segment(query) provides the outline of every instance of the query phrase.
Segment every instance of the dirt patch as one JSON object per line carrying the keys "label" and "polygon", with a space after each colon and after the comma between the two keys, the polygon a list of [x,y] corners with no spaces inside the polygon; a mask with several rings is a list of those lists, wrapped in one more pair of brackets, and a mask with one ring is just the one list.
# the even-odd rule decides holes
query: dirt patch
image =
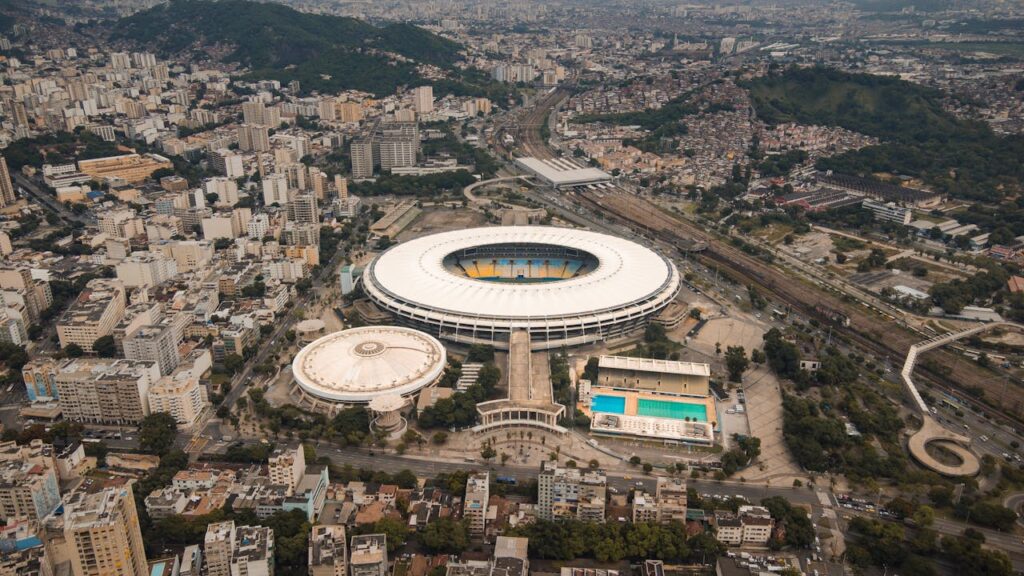
{"label": "dirt patch", "polygon": [[419,237],[440,232],[470,228],[486,225],[486,220],[483,214],[474,210],[461,209],[429,208],[423,211],[398,237],[398,241],[407,241]]}

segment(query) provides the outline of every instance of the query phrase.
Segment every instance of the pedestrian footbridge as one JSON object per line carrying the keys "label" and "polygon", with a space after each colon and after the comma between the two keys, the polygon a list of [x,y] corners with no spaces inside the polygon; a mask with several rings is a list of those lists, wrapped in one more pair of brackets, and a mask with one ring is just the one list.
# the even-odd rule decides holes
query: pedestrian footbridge
{"label": "pedestrian footbridge", "polygon": [[[1024,331],[1024,325],[1011,322],[996,322],[977,326],[957,332],[937,336],[912,346],[908,352],[901,374],[902,381],[923,421],[921,428],[909,438],[908,446],[911,456],[922,465],[942,475],[951,477],[976,475],[980,468],[980,462],[976,454],[970,451],[970,438],[945,428],[935,420],[921,396],[913,379],[913,371],[919,356],[923,353],[961,339],[998,328],[1011,328]],[[939,446],[956,455],[960,460],[959,465],[951,465],[940,461],[928,453],[927,448],[931,444]]]}

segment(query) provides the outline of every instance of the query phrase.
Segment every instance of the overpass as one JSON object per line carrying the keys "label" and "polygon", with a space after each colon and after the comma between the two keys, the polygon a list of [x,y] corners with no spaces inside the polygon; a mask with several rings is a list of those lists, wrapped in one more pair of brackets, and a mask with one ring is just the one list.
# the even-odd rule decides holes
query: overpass
{"label": "overpass", "polygon": [[[936,421],[920,394],[912,377],[914,368],[920,355],[925,352],[938,348],[955,341],[997,328],[1013,328],[1024,331],[1024,325],[1005,321],[979,325],[960,331],[938,336],[911,346],[901,372],[901,379],[922,419],[922,427],[908,440],[908,448],[912,457],[922,465],[944,476],[973,476],[979,472],[980,462],[977,456],[969,450],[970,438],[947,429]],[[962,461],[957,465],[950,465],[939,461],[927,452],[927,445],[934,443],[956,455]]]}

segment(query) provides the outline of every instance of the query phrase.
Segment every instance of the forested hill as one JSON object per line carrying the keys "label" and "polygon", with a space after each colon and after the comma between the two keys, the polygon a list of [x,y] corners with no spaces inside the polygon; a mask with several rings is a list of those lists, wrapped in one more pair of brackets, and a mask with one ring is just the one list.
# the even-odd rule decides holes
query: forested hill
{"label": "forested hill", "polygon": [[[460,58],[461,45],[412,25],[395,23],[380,27],[352,18],[303,13],[279,4],[250,2],[245,0],[173,0],[118,21],[112,33],[112,40],[127,41],[165,56],[203,52],[216,55],[224,62],[236,62],[251,69],[254,77],[278,79],[282,81],[299,80],[304,90],[336,90],[353,88],[384,95],[393,92],[396,87],[417,82],[416,62],[448,67]],[[396,53],[414,62],[394,62],[380,52]]]}
{"label": "forested hill", "polygon": [[792,69],[746,82],[758,117],[770,124],[784,122],[838,126],[880,138],[883,144],[820,160],[819,168],[867,176],[876,173],[892,173],[920,177],[935,189],[963,198],[992,201],[1020,193],[1024,186],[1024,136],[999,137],[982,122],[962,120],[943,110],[941,92],[894,78],[862,74],[849,74],[826,68]]}

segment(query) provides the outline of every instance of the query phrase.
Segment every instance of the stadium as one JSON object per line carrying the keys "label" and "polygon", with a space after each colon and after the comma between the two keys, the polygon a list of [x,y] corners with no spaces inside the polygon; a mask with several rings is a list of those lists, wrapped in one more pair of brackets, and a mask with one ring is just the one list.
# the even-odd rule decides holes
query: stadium
{"label": "stadium", "polygon": [[426,236],[394,246],[374,259],[362,275],[363,289],[374,304],[394,317],[397,323],[427,332],[444,340],[465,344],[483,343],[507,350],[512,330],[528,330],[533,350],[581,345],[624,336],[644,328],[651,319],[673,301],[680,288],[679,272],[668,259],[630,240],[583,230],[537,226],[511,226],[459,230]]}
{"label": "stadium", "polygon": [[296,387],[293,391],[303,406],[319,411],[332,413],[345,406],[356,404],[373,404],[375,400],[385,397],[393,400],[412,397],[425,387],[435,384],[442,374],[447,361],[446,351],[438,340],[426,334],[403,327],[385,326],[369,326],[349,329],[323,336],[302,348],[291,363]]}

